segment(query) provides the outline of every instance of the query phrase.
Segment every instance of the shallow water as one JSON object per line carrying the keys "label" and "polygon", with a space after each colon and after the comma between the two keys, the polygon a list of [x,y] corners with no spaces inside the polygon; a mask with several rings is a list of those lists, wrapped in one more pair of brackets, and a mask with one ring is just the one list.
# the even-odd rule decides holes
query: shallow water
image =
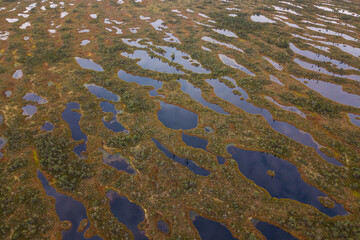
{"label": "shallow water", "polygon": [[225,36],[234,38],[238,38],[236,34],[228,30],[224,29],[211,29],[214,31],[220,34]]}
{"label": "shallow water", "polygon": [[84,84],[85,87],[94,95],[98,98],[104,98],[105,100],[117,102],[120,100],[120,97],[112,92],[102,87],[98,86],[94,84]]}
{"label": "shallow water", "polygon": [[23,99],[27,101],[31,101],[35,102],[39,104],[43,104],[47,103],[47,100],[41,97],[34,93],[28,93],[24,95]]}
{"label": "shallow water", "polygon": [[248,94],[242,88],[238,87],[234,88],[241,93],[244,100],[241,100],[239,96],[233,93],[233,89],[230,88],[223,83],[215,79],[209,79],[205,81],[211,85],[214,89],[216,95],[224,100],[229,102],[242,109],[248,113],[253,114],[258,114],[262,115],[272,128],[277,131],[300,143],[310,147],[314,148],[319,155],[324,159],[330,163],[338,166],[342,166],[342,164],[334,158],[328,156],[324,153],[320,151],[321,145],[314,140],[310,134],[298,129],[294,126],[285,122],[279,121],[275,121],[272,117],[271,113],[266,109],[260,108],[246,101],[248,98]]}
{"label": "shallow water", "polygon": [[181,74],[185,73],[181,71],[172,66],[171,66],[167,63],[163,62],[160,58],[150,57],[146,50],[137,50],[133,52],[135,53],[130,54],[125,52],[121,53],[122,56],[132,59],[141,59],[137,61],[137,64],[144,69],[165,73],[172,73]]}
{"label": "shallow water", "polygon": [[80,104],[74,102],[70,102],[66,105],[66,109],[63,111],[62,116],[63,120],[65,120],[68,124],[70,128],[73,140],[78,141],[82,140],[85,142],[79,145],[78,145],[74,148],[74,152],[80,157],[82,152],[86,151],[86,147],[87,137],[81,130],[79,123],[80,123],[81,115],[80,113],[71,110],[81,109],[80,108]]}
{"label": "shallow water", "polygon": [[160,105],[161,109],[159,110],[157,114],[159,119],[166,127],[177,130],[180,129],[186,130],[196,128],[198,124],[198,115],[195,113],[175,105],[166,103],[161,101],[160,100]]}
{"label": "shallow water", "polygon": [[342,86],[327,82],[323,81],[303,78],[299,78],[294,76],[291,76],[302,83],[306,86],[320,94],[326,98],[327,98],[338,103],[360,108],[360,96],[355,94],[353,94],[343,91]]}
{"label": "shallow water", "polygon": [[180,79],[177,81],[181,84],[181,88],[180,89],[185,93],[189,94],[191,98],[198,102],[205,107],[207,107],[219,113],[229,115],[227,114],[230,114],[223,110],[224,109],[220,106],[219,105],[208,102],[202,97],[202,93],[201,89],[194,86],[187,80],[181,79]]}
{"label": "shallow water", "polygon": [[351,122],[352,123],[357,126],[360,127],[360,115],[352,114],[353,113],[348,113],[349,118]]}
{"label": "shallow water", "polygon": [[251,18],[251,20],[255,22],[266,23],[276,23],[276,22],[270,19],[265,16],[261,15],[252,15]]}
{"label": "shallow water", "polygon": [[308,50],[302,50],[298,48],[292,43],[290,43],[289,46],[291,50],[295,53],[300,55],[311,59],[316,61],[327,62],[328,62],[334,65],[339,69],[350,70],[358,70],[357,68],[350,66],[345,63],[342,62],[323,55],[312,52]]}
{"label": "shallow water", "polygon": [[278,70],[281,70],[279,71],[283,70],[283,66],[271,59],[267,57],[263,56],[264,59],[269,62],[272,66]]}
{"label": "shallow water", "polygon": [[145,213],[143,209],[138,205],[128,200],[128,198],[121,196],[116,192],[111,190],[106,193],[106,195],[109,200],[109,204],[111,208],[111,211],[116,218],[117,218],[119,222],[123,223],[129,230],[131,230],[134,236],[135,240],[147,240],[147,238],[144,231],[139,230],[138,225],[145,220]]}
{"label": "shallow water", "polygon": [[190,211],[189,214],[194,225],[199,233],[200,236],[202,240],[235,240],[237,239],[232,236],[232,234],[224,224],[205,218],[201,216],[195,212]]}
{"label": "shallow water", "polygon": [[218,55],[220,59],[224,64],[236,69],[237,69],[246,73],[252,76],[254,76],[256,75],[243,66],[237,63],[236,60],[226,56],[227,55],[220,54]]}
{"label": "shallow water", "polygon": [[270,79],[271,81],[279,84],[283,86],[285,85],[276,77],[272,75],[270,75]]}
{"label": "shallow water", "polygon": [[279,103],[272,98],[268,96],[265,96],[265,100],[266,99],[271,102],[273,103],[284,110],[288,111],[293,112],[304,118],[306,118],[306,114],[305,114],[300,110],[296,107],[292,106],[286,106]]}
{"label": "shallow water", "polygon": [[184,69],[197,73],[207,74],[211,72],[210,71],[202,67],[200,63],[198,61],[191,59],[190,55],[181,51],[180,51],[173,47],[161,46],[156,46],[166,52],[162,55],[170,61],[172,61],[179,64],[183,66]]}
{"label": "shallow water", "polygon": [[130,174],[135,175],[136,173],[135,169],[131,166],[130,161],[129,159],[124,157],[119,153],[114,154],[110,154],[104,150],[100,148],[99,150],[103,153],[103,162],[108,165],[118,170],[119,171],[124,171]]}
{"label": "shallow water", "polygon": [[15,79],[19,79],[23,77],[23,73],[22,70],[16,70],[14,74],[13,75],[14,80]]}
{"label": "shallow water", "polygon": [[96,236],[89,238],[85,238],[84,235],[85,230],[89,228],[89,223],[83,232],[77,232],[78,226],[79,228],[80,222],[84,219],[88,219],[84,205],[80,202],[68,196],[58,192],[51,186],[41,171],[37,169],[37,174],[38,178],[41,182],[44,189],[47,195],[55,198],[56,201],[55,206],[56,212],[61,221],[65,221],[65,220],[69,221],[73,224],[70,229],[62,232],[62,240],[86,240],[84,239],[91,240],[100,240],[103,238]]}
{"label": "shallow water", "polygon": [[92,70],[101,72],[104,71],[104,70],[101,65],[94,63],[93,60],[89,59],[79,58],[80,57],[75,57],[75,58],[77,62],[82,68]]}
{"label": "shallow water", "polygon": [[[215,44],[228,47],[228,48],[239,51],[240,52],[244,53],[245,52],[241,49],[231,44],[226,43],[222,42],[221,42],[210,37],[205,36],[201,38],[201,40]],[[206,51],[208,51],[207,49]]]}
{"label": "shallow water", "polygon": [[156,89],[149,91],[150,96],[159,96],[159,94],[157,92],[157,90],[161,88],[163,84],[163,82],[156,80],[151,78],[133,75],[125,72],[126,71],[120,70],[119,70],[117,74],[120,79],[125,81],[128,82],[133,82],[138,84],[142,86],[152,86]]}
{"label": "shallow water", "polygon": [[279,240],[283,239],[284,240],[297,240],[297,238],[293,237],[291,234],[280,228],[271,224],[255,219],[252,219],[252,221],[255,227],[265,236],[267,240]]}
{"label": "shallow water", "polygon": [[[325,194],[313,186],[303,181],[295,165],[273,155],[255,151],[244,150],[231,145],[226,148],[227,149],[227,150],[237,162],[240,172],[260,186],[266,189],[272,197],[293,199],[306,204],[310,204],[329,216],[345,215],[349,214],[338,202],[334,208],[327,208],[322,205],[318,199],[318,197],[322,197],[326,196]],[[267,174],[268,169],[275,172],[275,176],[272,177]]]}
{"label": "shallow water", "polygon": [[210,172],[207,170],[198,166],[194,161],[177,156],[168,150],[164,145],[154,138],[152,138],[152,140],[156,145],[160,151],[162,151],[165,156],[180,164],[184,166],[194,173],[201,176],[206,176],[210,175]]}
{"label": "shallow water", "polygon": [[358,81],[360,82],[360,75],[342,75],[331,72],[324,68],[317,65],[312,64],[301,60],[295,57],[294,62],[298,64],[303,68],[312,71],[336,77],[345,78],[353,80]]}
{"label": "shallow water", "polygon": [[32,117],[37,111],[37,107],[33,105],[29,105],[31,104],[27,105],[26,104],[23,108],[22,106],[22,111],[23,109],[22,115],[24,115],[28,116],[28,118]]}
{"label": "shallow water", "polygon": [[325,34],[336,36],[340,36],[346,40],[358,42],[359,40],[355,38],[345,34],[333,31],[328,29],[315,27],[311,27],[307,26],[307,28],[313,31],[319,32]]}
{"label": "shallow water", "polygon": [[207,151],[207,149],[208,141],[205,139],[200,138],[200,137],[188,135],[189,134],[182,133],[182,138],[183,142],[187,145],[195,148],[199,148],[204,150]]}

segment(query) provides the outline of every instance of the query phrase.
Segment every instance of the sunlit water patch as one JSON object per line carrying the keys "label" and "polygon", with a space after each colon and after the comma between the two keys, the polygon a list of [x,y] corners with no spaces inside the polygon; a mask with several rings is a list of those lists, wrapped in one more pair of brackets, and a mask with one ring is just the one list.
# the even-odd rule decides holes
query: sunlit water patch
{"label": "sunlit water patch", "polygon": [[244,53],[245,52],[241,49],[231,44],[226,43],[218,41],[210,37],[205,36],[201,38],[201,40],[215,44],[228,47],[228,48],[239,51],[240,52]]}
{"label": "sunlit water patch", "polygon": [[252,15],[251,18],[251,20],[255,22],[266,23],[275,23],[277,22],[270,19],[263,15]]}
{"label": "sunlit water patch", "polygon": [[198,166],[193,160],[183,158],[178,156],[174,154],[155,138],[152,138],[152,140],[160,151],[167,157],[180,164],[184,166],[194,173],[201,176],[206,176],[210,175],[210,172],[207,170]]}
{"label": "sunlit water patch", "polygon": [[94,84],[84,84],[85,87],[94,95],[98,98],[104,98],[105,100],[117,102],[120,100],[120,97],[112,92],[102,87],[98,86]]}
{"label": "sunlit water patch", "polygon": [[173,73],[182,74],[185,73],[181,71],[172,66],[171,66],[167,63],[163,62],[160,58],[152,57],[151,58],[147,51],[143,50],[137,50],[133,53],[131,54],[124,52],[120,54],[123,56],[132,59],[138,59],[137,64],[144,69],[165,73]]}
{"label": "sunlit water patch", "polygon": [[349,118],[351,122],[352,123],[357,126],[360,127],[360,115],[355,114],[351,113],[348,113]]}
{"label": "sunlit water patch", "polygon": [[143,209],[138,205],[128,200],[128,198],[121,196],[116,192],[111,190],[106,193],[106,195],[109,200],[109,204],[111,208],[111,211],[116,218],[117,218],[119,222],[123,223],[128,229],[132,231],[135,240],[147,240],[147,238],[144,231],[141,231],[138,227],[139,224],[145,220],[145,213]]}
{"label": "sunlit water patch", "polygon": [[104,71],[104,70],[101,65],[94,63],[93,60],[89,59],[79,58],[81,57],[77,57],[75,58],[77,62],[82,68],[92,70],[101,72]]}
{"label": "sunlit water patch", "polygon": [[[238,163],[238,167],[241,173],[254,182],[268,191],[272,197],[281,198],[287,198],[299,201],[299,202],[311,205],[318,209],[329,216],[346,215],[348,214],[341,204],[335,203],[335,208],[327,208],[322,205],[319,200],[319,197],[326,197],[326,195],[315,187],[303,181],[299,172],[298,171],[296,166],[282,159],[270,154],[254,151],[244,150],[231,145],[227,146],[227,150]],[[268,169],[274,172],[276,176],[271,176],[267,173]]]}
{"label": "sunlit water patch", "polygon": [[263,56],[264,59],[269,62],[272,66],[278,70],[281,70],[279,71],[283,70],[283,66],[271,59],[267,57]]}
{"label": "sunlit water patch", "polygon": [[27,101],[30,101],[35,102],[39,104],[43,104],[47,103],[47,100],[41,97],[34,93],[28,93],[24,95],[23,99]]}
{"label": "sunlit water patch", "polygon": [[219,54],[219,57],[222,62],[226,65],[232,68],[237,69],[246,73],[247,74],[252,75],[250,76],[254,76],[256,75],[243,66],[239,64],[235,61],[235,59],[230,58],[223,54]]}
{"label": "sunlit water patch", "polygon": [[225,36],[234,38],[238,38],[236,34],[228,30],[224,29],[211,29],[214,31],[220,34]]}
{"label": "sunlit water patch", "polygon": [[26,104],[23,108],[22,106],[22,111],[23,109],[22,115],[28,116],[28,118],[31,118],[37,111],[37,107],[33,105],[29,104],[27,106]]}
{"label": "sunlit water patch", "polygon": [[284,86],[284,84],[276,77],[272,75],[269,76],[269,77],[271,81],[281,85]]}

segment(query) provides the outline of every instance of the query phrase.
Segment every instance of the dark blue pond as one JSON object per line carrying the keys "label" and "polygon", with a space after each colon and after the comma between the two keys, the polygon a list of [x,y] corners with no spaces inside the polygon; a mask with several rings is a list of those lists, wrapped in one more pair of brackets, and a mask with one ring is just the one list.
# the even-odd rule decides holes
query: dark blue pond
{"label": "dark blue pond", "polygon": [[158,112],[157,114],[159,119],[166,127],[171,128],[176,130],[181,129],[186,130],[196,128],[198,124],[198,115],[195,113],[180,107],[160,101],[160,104],[161,108]]}
{"label": "dark blue pond", "polygon": [[129,74],[122,70],[121,70],[117,73],[119,78],[127,82],[132,82],[142,86],[152,86],[156,89],[149,91],[150,96],[159,96],[159,94],[157,92],[157,90],[161,88],[163,84],[163,82],[155,80],[151,78],[139,76],[137,76]]}
{"label": "dark blue pond", "polygon": [[211,175],[209,171],[198,166],[194,161],[187,159],[182,158],[172,153],[163,145],[157,140],[154,138],[152,138],[153,142],[155,143],[159,150],[161,150],[167,157],[184,166],[188,168],[189,170],[198,175],[205,176]]}
{"label": "dark blue pond", "polygon": [[40,128],[43,130],[49,132],[47,131],[52,131],[54,129],[54,125],[50,122],[46,121],[45,124]]}
{"label": "dark blue pond", "polygon": [[[258,114],[262,115],[273,129],[289,137],[295,141],[310,147],[314,148],[319,155],[328,162],[337,166],[344,166],[334,158],[328,156],[320,150],[322,146],[314,140],[310,134],[298,129],[294,126],[285,122],[279,121],[275,121],[272,117],[271,113],[267,109],[259,108],[245,100],[248,100],[248,95],[245,90],[239,87],[232,89],[223,83],[215,79],[209,79],[205,81],[213,87],[216,95],[226,101],[230,102],[236,106],[251,114]],[[233,90],[237,90],[241,93],[244,100],[241,100],[239,96],[233,93]]]}
{"label": "dark blue pond", "polygon": [[252,221],[255,227],[265,236],[267,240],[296,240],[298,239],[294,237],[289,233],[278,227],[268,223],[255,219],[252,220]]}
{"label": "dark blue pond", "polygon": [[182,139],[186,145],[196,148],[199,148],[204,150],[207,151],[206,146],[207,148],[208,143],[209,142],[205,139],[200,138],[196,136],[186,135],[188,134],[182,133]]}
{"label": "dark blue pond", "polygon": [[228,115],[230,113],[225,112],[221,106],[211,103],[207,102],[202,96],[202,92],[200,88],[195,87],[187,80],[181,79],[179,80],[178,80],[181,85],[181,90],[186,93],[190,95],[190,97],[201,104],[205,107],[207,107],[219,113]]}
{"label": "dark blue pond", "polygon": [[[56,212],[61,221],[70,221],[72,224],[71,229],[62,232],[62,240],[85,240],[84,234],[85,230],[89,228],[89,223],[83,232],[77,232],[78,226],[79,228],[80,222],[84,219],[88,219],[84,205],[80,202],[68,196],[58,192],[51,186],[43,174],[39,169],[37,175],[42,184],[45,191],[47,195],[55,198],[56,202],[55,204]],[[97,236],[93,236],[87,240],[99,240],[103,239]]]}
{"label": "dark blue pond", "polygon": [[114,105],[106,101],[104,101],[100,103],[100,106],[103,112],[109,113],[113,113],[113,117],[110,121],[106,121],[103,117],[102,121],[105,127],[109,129],[114,132],[119,133],[117,132],[122,132],[126,131],[126,128],[117,120],[116,116],[118,113],[118,111],[116,110]]}
{"label": "dark blue pond", "polygon": [[109,202],[113,215],[130,230],[131,230],[134,236],[135,240],[146,240],[148,239],[145,235],[144,231],[139,230],[138,225],[145,220],[145,214],[143,209],[138,205],[130,201],[124,196],[120,196],[116,191],[110,190],[106,194],[109,200]]}
{"label": "dark blue pond", "polygon": [[[208,141],[205,139],[200,138],[196,136],[193,136],[182,133],[182,139],[185,144],[194,148],[198,148],[208,151],[207,149]],[[225,158],[221,156],[217,156],[217,160],[220,165],[224,164],[226,160]]]}
{"label": "dark blue pond", "polygon": [[199,215],[195,212],[190,211],[189,213],[192,221],[194,225],[198,231],[200,236],[202,240],[235,240],[237,239],[232,236],[232,234],[224,224],[205,218]]}
{"label": "dark blue pond", "polygon": [[158,221],[157,222],[157,228],[161,231],[165,233],[168,233],[170,229],[168,224],[164,220],[160,220]]}
{"label": "dark blue pond", "polygon": [[80,104],[79,104],[75,102],[70,102],[66,105],[66,109],[65,109],[62,114],[62,118],[68,123],[71,131],[73,140],[78,141],[83,140],[84,142],[74,148],[74,152],[80,157],[82,152],[86,151],[86,148],[87,136],[81,131],[79,123],[81,118],[81,114],[71,110],[80,109]]}
{"label": "dark blue pond", "polygon": [[112,101],[116,102],[120,100],[120,97],[112,92],[102,87],[98,86],[94,84],[84,84],[85,87],[94,95],[98,98],[104,98],[105,100]]}
{"label": "dark blue pond", "polygon": [[123,157],[120,153],[113,154],[109,154],[109,153],[102,149],[99,150],[102,151],[103,155],[103,162],[108,165],[120,171],[124,171],[130,174],[136,174],[136,172],[132,167],[128,158]]}
{"label": "dark blue pond", "polygon": [[[325,197],[326,195],[315,187],[303,181],[299,172],[298,171],[296,166],[282,159],[270,154],[263,153],[263,152],[243,150],[234,146],[228,146],[227,150],[238,163],[238,167],[241,173],[254,182],[268,191],[272,197],[279,198],[287,198],[295,200],[305,204],[309,204],[331,217],[339,215],[346,215],[348,214],[341,204],[336,203],[335,208],[327,208],[322,205],[318,199],[318,197]],[[268,169],[275,172],[275,176],[273,178],[267,174]]]}

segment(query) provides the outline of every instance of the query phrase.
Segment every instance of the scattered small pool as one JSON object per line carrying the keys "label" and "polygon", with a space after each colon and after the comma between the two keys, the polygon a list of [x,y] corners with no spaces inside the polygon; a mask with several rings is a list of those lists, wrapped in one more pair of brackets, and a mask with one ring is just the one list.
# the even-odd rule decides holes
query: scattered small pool
{"label": "scattered small pool", "polygon": [[13,75],[14,80],[15,79],[19,79],[23,77],[23,73],[22,70],[16,70],[14,74]]}
{"label": "scattered small pool", "polygon": [[360,115],[355,114],[351,113],[348,113],[348,115],[350,119],[351,122],[355,125],[359,127],[360,127]]}
{"label": "scattered small pool", "polygon": [[112,92],[102,87],[98,86],[94,84],[84,84],[85,87],[94,95],[98,98],[104,98],[105,100],[117,102],[120,101],[120,97]]}
{"label": "scattered small pool", "polygon": [[116,117],[118,113],[118,112],[115,108],[114,104],[112,104],[106,101],[102,101],[104,102],[100,102],[100,106],[103,112],[109,113],[113,113],[113,117],[110,121],[106,121],[103,117],[102,121],[105,127],[112,131],[117,133],[122,132],[127,132],[126,128],[119,122],[118,121]]}
{"label": "scattered small pool", "polygon": [[235,61],[235,59],[230,58],[223,54],[219,54],[219,57],[222,62],[226,65],[232,68],[234,68],[244,72],[247,74],[252,75],[250,76],[254,76],[256,75],[243,66],[239,64]]}
{"label": "scattered small pool", "polygon": [[275,23],[277,22],[270,19],[263,15],[252,15],[251,18],[251,20],[255,22],[266,23]]}

